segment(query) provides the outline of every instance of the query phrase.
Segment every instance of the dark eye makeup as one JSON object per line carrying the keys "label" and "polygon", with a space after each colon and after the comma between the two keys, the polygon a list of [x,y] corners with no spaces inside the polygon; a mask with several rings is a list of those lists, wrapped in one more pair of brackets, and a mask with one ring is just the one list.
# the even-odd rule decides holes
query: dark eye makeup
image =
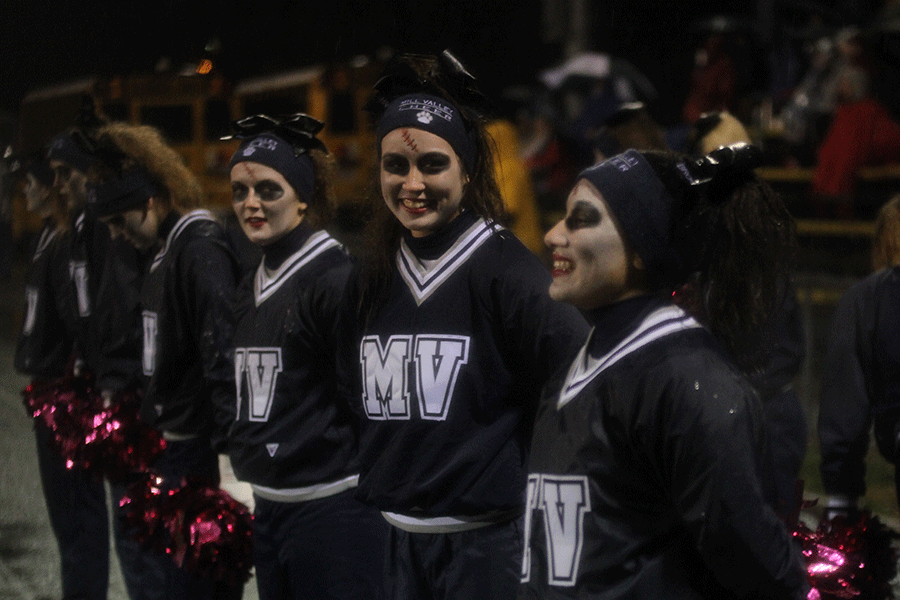
{"label": "dark eye makeup", "polygon": [[[284,194],[284,189],[276,182],[269,180],[262,180],[253,187],[255,193],[258,198],[263,201],[272,201],[280,199]],[[241,202],[246,200],[249,195],[249,187],[242,183],[234,182],[232,185],[232,196],[234,202]]]}
{"label": "dark eye makeup", "polygon": [[592,227],[598,225],[602,219],[601,213],[596,207],[585,201],[577,201],[565,219],[566,227],[571,230],[587,227]]}
{"label": "dark eye makeup", "polygon": [[[418,170],[424,174],[439,174],[451,166],[451,159],[447,154],[440,152],[430,152],[421,155],[417,158],[416,163]],[[382,159],[382,169],[386,172],[391,174],[404,176],[408,173],[410,166],[409,160],[404,156],[396,154],[385,154]]]}

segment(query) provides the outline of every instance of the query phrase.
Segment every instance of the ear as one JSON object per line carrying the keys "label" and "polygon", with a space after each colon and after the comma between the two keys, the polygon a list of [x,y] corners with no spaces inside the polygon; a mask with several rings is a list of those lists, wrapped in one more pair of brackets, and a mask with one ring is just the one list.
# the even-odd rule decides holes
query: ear
{"label": "ear", "polygon": [[308,209],[308,204],[304,202],[299,202],[298,205],[298,215],[303,216],[307,213]]}
{"label": "ear", "polygon": [[634,252],[632,260],[632,267],[639,271],[644,271],[645,267],[641,258],[638,254]]}

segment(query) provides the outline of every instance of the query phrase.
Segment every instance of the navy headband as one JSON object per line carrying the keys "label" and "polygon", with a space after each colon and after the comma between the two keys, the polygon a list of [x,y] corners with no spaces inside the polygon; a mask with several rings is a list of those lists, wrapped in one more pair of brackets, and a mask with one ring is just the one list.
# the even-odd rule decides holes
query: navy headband
{"label": "navy headband", "polygon": [[80,144],[71,133],[65,133],[59,135],[50,143],[47,155],[48,160],[57,160],[66,163],[85,174],[96,161],[96,157]]}
{"label": "navy headband", "polygon": [[104,217],[120,213],[143,206],[150,198],[158,196],[162,190],[149,174],[142,169],[136,168],[125,172],[120,176],[89,186],[88,191],[88,205],[92,211],[92,215],[96,217]]}
{"label": "navy headband", "polygon": [[414,128],[429,132],[442,138],[451,146],[463,164],[469,177],[473,174],[477,152],[474,138],[467,129],[460,112],[457,107],[445,99],[425,93],[415,93],[402,96],[394,100],[388,105],[380,119],[376,131],[376,139],[380,154],[382,139],[390,132],[399,128]]}
{"label": "navy headband", "polygon": [[683,275],[684,261],[674,247],[676,209],[675,202],[654,170],[644,157],[637,151],[629,150],[583,171],[579,176],[594,185],[617,220],[626,243],[638,254],[644,264],[650,286],[655,287],[675,283]]}
{"label": "navy headband", "polygon": [[269,167],[280,173],[292,187],[302,202],[312,204],[314,199],[315,177],[315,169],[313,161],[307,151],[297,156],[292,145],[282,138],[271,133],[265,133],[245,140],[233,156],[229,164],[229,169],[242,162],[255,162]]}

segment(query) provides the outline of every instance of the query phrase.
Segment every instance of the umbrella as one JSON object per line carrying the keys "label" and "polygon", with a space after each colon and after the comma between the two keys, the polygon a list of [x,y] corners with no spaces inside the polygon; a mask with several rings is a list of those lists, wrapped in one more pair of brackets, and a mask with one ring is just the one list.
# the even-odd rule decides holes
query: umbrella
{"label": "umbrella", "polygon": [[627,82],[634,91],[638,97],[648,101],[656,99],[658,95],[654,86],[649,79],[628,61],[620,58],[612,57],[606,53],[584,52],[572,57],[555,67],[541,72],[539,78],[549,89],[558,90],[572,80],[583,79],[612,79]]}

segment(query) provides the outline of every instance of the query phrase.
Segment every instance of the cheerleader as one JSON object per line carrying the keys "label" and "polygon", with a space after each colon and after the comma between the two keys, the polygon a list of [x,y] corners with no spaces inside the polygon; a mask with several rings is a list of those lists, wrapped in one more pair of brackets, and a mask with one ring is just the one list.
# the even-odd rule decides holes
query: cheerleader
{"label": "cheerleader", "polygon": [[[233,420],[234,368],[231,342],[234,328],[234,296],[239,267],[222,225],[210,211],[198,207],[204,193],[175,150],[165,144],[159,132],[151,127],[112,123],[98,129],[98,144],[105,156],[112,157],[97,169],[92,185],[94,209],[99,219],[106,223],[114,239],[123,239],[139,251],[150,253],[141,291],[142,341],[141,367],[145,382],[141,419],[161,432],[168,445],[152,468],[163,478],[163,487],[176,488],[188,477],[216,486],[220,482],[217,449],[221,444],[228,425]],[[168,556],[146,553],[128,568],[143,570],[142,593],[169,598],[212,598],[216,593],[240,594],[240,589],[217,592],[213,581],[180,570]]]}
{"label": "cheerleader", "polygon": [[323,124],[300,114],[280,120],[258,115],[235,123],[237,136],[244,140],[230,162],[234,213],[248,239],[262,248],[263,257],[255,272],[245,277],[238,291],[239,305],[234,341],[237,384],[236,419],[229,431],[228,450],[236,478],[250,483],[254,497],[254,564],[259,595],[262,600],[321,598],[376,600],[384,594],[381,576],[386,525],[377,512],[354,499],[358,478],[358,422],[347,405],[338,401],[335,364],[336,333],[351,262],[340,244],[326,230],[334,205],[333,184],[334,162],[316,136]]}
{"label": "cheerleader", "polygon": [[[25,277],[25,314],[15,353],[14,364],[17,370],[30,376],[33,391],[61,383],[74,354],[77,317],[70,302],[70,254],[72,234],[66,227],[67,216],[66,199],[55,186],[57,175],[46,160],[36,159],[25,169],[27,209],[43,218],[43,222]],[[54,431],[38,417],[34,422],[41,481],[51,526],[59,548],[62,592],[64,597],[107,598],[109,570],[109,537],[106,495],[102,477],[79,467],[67,468],[66,462],[52,443]],[[58,170],[63,164],[59,158],[55,160]],[[90,163],[90,157],[85,153],[83,158]]]}
{"label": "cheerleader", "polygon": [[509,598],[514,594],[518,578],[528,433],[538,392],[552,368],[571,354],[584,339],[587,324],[573,308],[552,301],[546,291],[549,275],[538,259],[502,225],[502,204],[492,172],[491,155],[479,111],[485,105],[470,76],[449,52],[439,57],[404,57],[385,73],[369,106],[376,117],[380,175],[369,249],[349,301],[358,313],[344,322],[355,327],[349,339],[346,363],[357,365],[350,401],[363,418],[359,499],[379,509],[390,524],[386,580],[389,598]]}
{"label": "cheerleader", "polygon": [[[777,196],[748,167],[755,149],[746,145],[724,148],[698,162],[665,153],[628,151],[582,172],[567,202],[566,216],[544,237],[554,259],[550,296],[581,309],[595,328],[576,358],[546,386],[537,417],[529,465],[521,598],[585,599],[652,598],[806,598],[806,585],[799,552],[763,494],[761,480],[767,478],[764,418],[758,398],[736,364],[746,369],[756,347],[745,343],[768,315],[783,277],[783,254],[791,235],[791,218]],[[681,303],[702,307],[706,327],[675,305],[672,295],[691,274],[696,274]]]}

